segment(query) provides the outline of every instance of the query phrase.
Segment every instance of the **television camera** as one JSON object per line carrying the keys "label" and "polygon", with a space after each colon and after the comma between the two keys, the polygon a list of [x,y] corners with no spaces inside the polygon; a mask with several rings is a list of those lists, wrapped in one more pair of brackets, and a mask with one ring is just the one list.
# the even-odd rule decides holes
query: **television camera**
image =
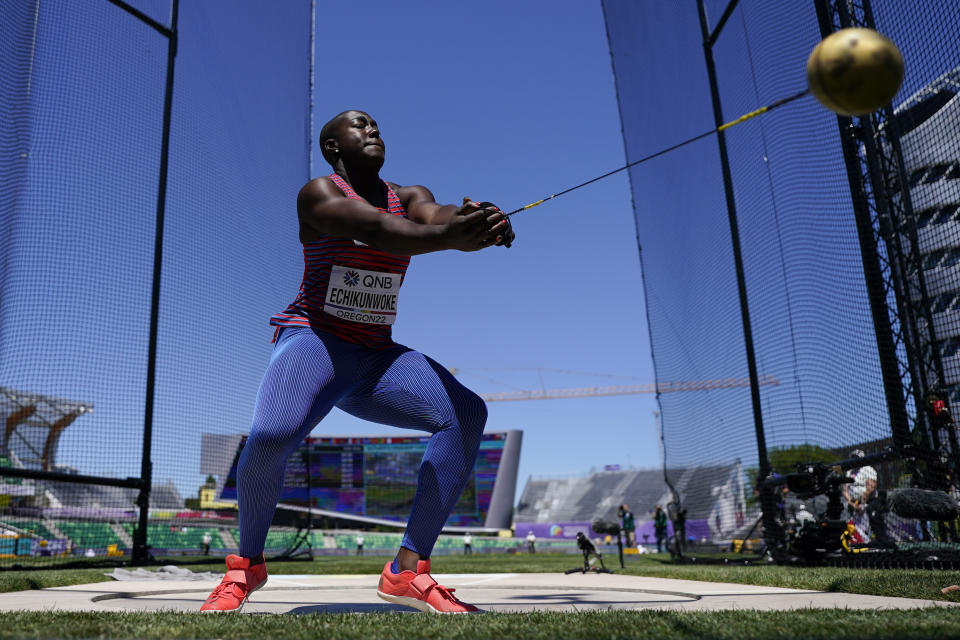
{"label": "television camera", "polygon": [[[595,533],[603,535],[609,535],[616,538],[617,542],[619,560],[621,569],[625,567],[623,553],[623,532],[619,523],[612,521],[597,519],[590,525]],[[622,509],[617,511],[620,516]]]}
{"label": "television camera", "polygon": [[[602,556],[587,536],[580,530],[576,535],[577,545],[583,554],[583,568],[578,567],[566,570],[564,574],[569,574],[579,572],[584,574],[589,572],[602,573],[613,573],[613,571],[608,569],[604,566]],[[593,566],[599,560],[600,567]]]}
{"label": "television camera", "polygon": [[[814,462],[796,464],[796,472],[781,476],[773,474],[761,483],[761,491],[769,494],[782,493],[784,488],[802,500],[826,496],[825,508],[784,531],[784,547],[770,549],[774,555],[786,555],[783,559],[811,561],[844,552],[858,552],[869,548],[873,550],[896,548],[887,533],[885,515],[891,512],[899,516],[924,521],[942,521],[956,519],[960,513],[960,505],[948,494],[939,490],[916,488],[901,488],[877,491],[867,498],[863,506],[875,538],[868,544],[852,544],[848,520],[843,517],[843,487],[855,481],[847,472],[898,457],[889,449],[880,453],[869,455],[861,455],[834,463]],[[776,499],[780,513],[779,522],[786,524],[782,494]]]}

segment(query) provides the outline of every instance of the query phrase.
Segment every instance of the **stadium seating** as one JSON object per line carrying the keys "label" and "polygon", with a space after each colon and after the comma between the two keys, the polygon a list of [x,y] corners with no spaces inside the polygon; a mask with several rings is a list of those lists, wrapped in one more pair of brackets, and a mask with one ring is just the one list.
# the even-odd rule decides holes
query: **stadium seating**
{"label": "stadium seating", "polygon": [[178,525],[158,524],[149,524],[148,529],[148,538],[150,546],[154,549],[183,551],[188,550],[200,550],[203,546],[203,535],[208,532],[211,536],[211,548],[222,548],[224,545],[216,529],[193,527],[182,527]]}
{"label": "stadium seating", "polygon": [[0,535],[0,558],[9,558],[30,555],[33,544],[33,540],[28,538],[21,538],[17,536],[10,536]]}
{"label": "stadium seating", "polygon": [[[134,489],[54,481],[49,481],[45,485],[58,504],[69,506],[81,506],[86,509],[135,509],[138,492]],[[183,501],[174,485],[169,482],[162,484],[156,484],[151,487],[150,503],[151,509],[168,509],[175,510],[183,508]]]}
{"label": "stadium seating", "polygon": [[31,532],[45,539],[54,539],[55,537],[53,533],[40,521],[15,521],[11,520],[0,522],[0,526],[9,525],[27,533]]}
{"label": "stadium seating", "polygon": [[[365,549],[395,549],[399,548],[402,538],[402,534],[363,533]],[[336,543],[336,547],[340,549],[355,550],[357,545],[356,542],[357,533],[352,534],[338,534],[334,536]]]}
{"label": "stadium seating", "polygon": [[665,504],[669,499],[669,490],[664,481],[662,470],[628,470],[627,471],[595,473],[587,477],[571,477],[547,479],[531,479],[525,487],[515,517],[517,522],[590,522],[596,519],[615,520],[617,508],[624,502],[630,504],[636,514],[643,513],[658,503]]}
{"label": "stadium seating", "polygon": [[78,522],[62,521],[57,524],[58,528],[66,534],[76,547],[83,548],[105,549],[108,545],[117,544],[119,549],[125,549],[129,547],[117,535],[108,523],[102,522]]}
{"label": "stadium seating", "polygon": [[[297,533],[295,530],[273,530],[268,531],[264,547],[268,551],[276,551],[286,549],[292,545],[296,539]],[[230,532],[235,540],[239,542],[240,538],[239,529],[231,529]],[[318,539],[312,537],[311,542],[314,546],[318,546]],[[321,539],[319,545],[322,549],[323,543]]]}
{"label": "stadium seating", "polygon": [[[591,473],[588,477],[567,477],[530,480],[525,487],[515,514],[515,520],[519,522],[591,522],[596,519],[617,520],[616,512],[620,504],[627,503],[641,521],[658,504],[665,506],[672,500],[671,492],[665,482],[663,470],[623,470],[625,471]],[[717,504],[715,488],[728,484],[736,465],[672,469],[668,472],[688,514],[688,519],[709,517]]]}

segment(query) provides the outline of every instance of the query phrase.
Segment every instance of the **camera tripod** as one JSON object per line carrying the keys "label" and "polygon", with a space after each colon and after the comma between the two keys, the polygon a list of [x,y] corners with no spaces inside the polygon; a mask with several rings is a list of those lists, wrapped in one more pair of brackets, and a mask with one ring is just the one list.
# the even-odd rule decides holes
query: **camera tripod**
{"label": "camera tripod", "polygon": [[[589,572],[600,573],[614,573],[614,571],[606,568],[603,562],[602,555],[598,553],[593,545],[588,542],[590,548],[584,548],[583,545],[579,545],[583,554],[583,566],[565,570],[565,575],[579,572],[585,574]],[[600,568],[591,566],[590,561],[590,555],[594,555],[600,564]]]}

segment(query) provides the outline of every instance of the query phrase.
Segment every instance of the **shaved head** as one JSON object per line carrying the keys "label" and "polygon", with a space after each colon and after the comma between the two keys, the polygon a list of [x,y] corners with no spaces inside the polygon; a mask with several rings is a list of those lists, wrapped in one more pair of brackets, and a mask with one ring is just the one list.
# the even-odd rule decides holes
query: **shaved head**
{"label": "shaved head", "polygon": [[333,165],[336,159],[336,154],[327,150],[325,144],[326,140],[336,139],[336,132],[341,121],[351,114],[357,113],[366,114],[363,110],[349,109],[339,113],[323,125],[320,132],[319,141],[324,159],[330,164]]}

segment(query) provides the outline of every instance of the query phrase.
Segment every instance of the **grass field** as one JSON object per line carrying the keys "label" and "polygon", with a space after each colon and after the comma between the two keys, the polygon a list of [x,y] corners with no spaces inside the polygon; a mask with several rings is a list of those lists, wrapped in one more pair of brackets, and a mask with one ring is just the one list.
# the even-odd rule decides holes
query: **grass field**
{"label": "grass field", "polygon": [[[937,638],[960,637],[960,609],[932,608],[906,611],[807,610],[786,612],[702,612],[594,611],[571,613],[488,614],[481,616],[441,617],[410,613],[275,615],[208,616],[179,613],[72,613],[26,612],[0,614],[0,638],[364,638],[398,638],[401,625],[404,638],[825,638]],[[672,565],[665,556],[633,556],[619,573],[658,577],[753,584],[960,602],[958,594],[941,595],[940,587],[960,582],[960,575],[950,571],[804,568],[774,566]],[[577,565],[578,556],[554,554],[516,555],[475,555],[470,557],[450,556],[435,559],[436,573],[531,572],[556,572]],[[0,592],[103,581],[106,569],[0,571]],[[365,557],[324,557],[312,561],[271,562],[272,574],[378,574],[387,557]],[[223,571],[222,563],[191,566],[194,571]]]}

